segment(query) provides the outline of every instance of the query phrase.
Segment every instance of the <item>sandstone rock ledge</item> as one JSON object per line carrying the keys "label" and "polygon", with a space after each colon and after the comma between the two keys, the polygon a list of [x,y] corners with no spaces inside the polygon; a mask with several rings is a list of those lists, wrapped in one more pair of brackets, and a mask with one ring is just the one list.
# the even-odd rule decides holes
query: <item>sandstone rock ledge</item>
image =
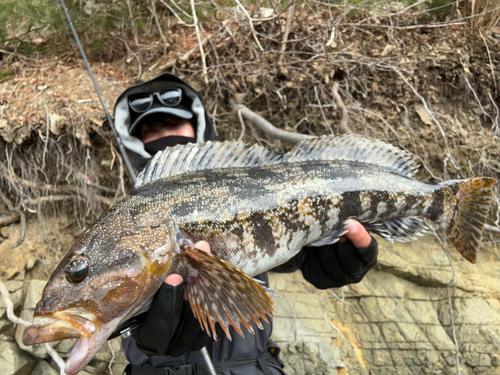
{"label": "sandstone rock ledge", "polygon": [[282,355],[287,365],[286,370],[290,375],[317,374],[361,375],[376,374],[457,374],[457,357],[461,374],[500,374],[500,257],[495,248],[484,246],[480,251],[477,265],[472,265],[461,259],[449,245],[455,272],[455,279],[449,260],[439,244],[430,237],[410,244],[391,244],[379,239],[380,252],[378,264],[360,283],[346,287],[341,290],[319,291],[305,282],[299,272],[290,275],[272,274],[271,287],[280,296],[276,299],[278,307],[273,338],[283,348]]}
{"label": "sandstone rock ledge", "polygon": [[[378,264],[360,283],[336,290],[320,291],[304,281],[300,272],[289,274],[270,274],[271,287],[278,295],[273,339],[282,349],[281,357],[286,365],[285,369],[289,375],[326,375],[457,374],[457,357],[461,375],[484,374],[500,375],[500,255],[493,246],[484,246],[480,252],[477,265],[472,265],[460,259],[453,248],[451,254],[455,274],[444,251],[431,237],[409,244],[391,244],[379,239],[380,254]],[[57,375],[59,371],[42,346],[26,347],[18,344],[23,331],[6,320],[4,303],[0,300],[0,374],[5,375]],[[22,272],[5,283],[17,311],[24,319],[30,319],[36,302],[40,297],[45,281],[36,280],[26,281]],[[121,374],[126,363],[118,338],[103,347],[81,374],[110,374],[109,363],[114,356],[111,367],[112,374]],[[54,346],[62,357],[67,358],[74,342],[66,339]]]}

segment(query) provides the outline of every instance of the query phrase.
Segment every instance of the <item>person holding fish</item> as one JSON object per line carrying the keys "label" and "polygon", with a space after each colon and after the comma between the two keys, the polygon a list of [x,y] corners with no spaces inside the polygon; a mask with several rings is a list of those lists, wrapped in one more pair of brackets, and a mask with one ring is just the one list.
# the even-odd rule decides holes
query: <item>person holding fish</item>
{"label": "person holding fish", "polygon": [[[278,356],[279,348],[269,340],[273,324],[262,322],[262,329],[258,329],[256,324],[252,323],[254,335],[246,333],[242,338],[231,328],[231,342],[218,325],[218,341],[214,341],[201,327],[187,300],[187,289],[181,276],[177,274],[170,274],[155,296],[149,310],[140,317],[141,325],[131,331],[131,335],[123,339],[123,347],[129,362],[125,373],[134,375],[179,374],[202,374],[209,373],[199,349],[207,347],[217,373],[237,375],[244,374],[285,374],[282,363]],[[115,105],[115,125],[124,145],[130,152],[136,169],[140,172],[157,153],[171,146],[210,141],[214,141],[214,132],[211,120],[200,96],[190,85],[173,74],[164,73],[151,80],[131,87],[121,94]],[[303,248],[298,255],[273,271],[280,272],[291,272],[297,269],[302,271],[304,278],[319,289],[334,288],[361,281],[364,276],[376,263],[378,251],[376,242],[359,222],[351,219],[345,223],[345,233],[336,244]],[[194,244],[199,249],[210,253],[210,244],[204,240]],[[268,275],[264,273],[255,277],[268,287]]]}

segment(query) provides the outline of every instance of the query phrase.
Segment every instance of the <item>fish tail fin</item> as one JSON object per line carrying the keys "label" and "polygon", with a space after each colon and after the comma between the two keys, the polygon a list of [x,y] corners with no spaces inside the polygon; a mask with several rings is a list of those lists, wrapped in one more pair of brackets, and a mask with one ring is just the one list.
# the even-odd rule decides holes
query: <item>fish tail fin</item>
{"label": "fish tail fin", "polygon": [[440,184],[450,189],[454,195],[451,199],[451,211],[447,216],[445,211],[445,213],[439,222],[441,226],[445,231],[448,237],[463,257],[472,263],[476,262],[477,251],[489,210],[493,194],[492,185],[497,181],[492,178],[487,178],[479,177],[466,180],[457,180],[447,181]]}
{"label": "fish tail fin", "polygon": [[258,284],[255,280],[230,264],[211,254],[190,246],[180,246],[188,267],[187,283],[188,287],[188,298],[193,312],[205,332],[217,340],[215,322],[219,323],[230,340],[229,326],[233,327],[240,336],[244,337],[240,324],[244,325],[250,333],[254,333],[251,322],[255,323],[259,329],[264,329],[260,320],[269,321],[266,315],[272,316],[276,309],[271,297],[272,292]]}

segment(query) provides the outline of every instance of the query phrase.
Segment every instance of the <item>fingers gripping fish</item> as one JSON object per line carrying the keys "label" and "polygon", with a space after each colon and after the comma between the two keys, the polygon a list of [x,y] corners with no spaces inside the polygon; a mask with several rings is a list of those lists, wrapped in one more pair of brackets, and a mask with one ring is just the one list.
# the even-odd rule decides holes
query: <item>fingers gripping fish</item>
{"label": "fingers gripping fish", "polygon": [[[215,336],[215,323],[220,324],[229,338],[229,325],[242,335],[241,324],[251,331],[251,321],[260,324],[276,311],[270,293],[251,277],[286,262],[306,245],[319,246],[336,242],[345,232],[344,221],[352,217],[363,223],[367,229],[391,241],[404,241],[426,230],[420,218],[427,218],[438,223],[464,258],[474,263],[492,197],[493,178],[446,181],[435,186],[414,180],[417,164],[409,154],[383,142],[352,135],[311,139],[301,142],[290,153],[276,153],[259,146],[250,146],[237,142],[194,144],[167,149],[157,155],[139,177],[134,191],[112,207],[91,227],[82,234],[51,276],[36,307],[33,325],[26,329],[23,338],[25,344],[30,345],[70,338],[78,339],[66,366],[66,372],[71,375],[81,370],[120,323],[147,310],[155,293],[169,274],[180,274],[186,280],[191,308],[206,332]],[[193,243],[203,239],[210,243],[212,254],[208,254],[194,247]]]}

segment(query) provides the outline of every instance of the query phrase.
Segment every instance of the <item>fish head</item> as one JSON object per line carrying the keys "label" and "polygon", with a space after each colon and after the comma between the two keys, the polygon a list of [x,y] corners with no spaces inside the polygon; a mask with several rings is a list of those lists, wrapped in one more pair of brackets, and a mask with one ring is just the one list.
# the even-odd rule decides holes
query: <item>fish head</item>
{"label": "fish head", "polygon": [[76,337],[77,341],[67,362],[65,371],[69,375],[76,374],[88,363],[114,330],[123,322],[131,317],[147,310],[154,294],[161,284],[170,267],[175,238],[172,234],[172,229],[167,225],[152,225],[124,228],[122,221],[118,229],[107,225],[96,225],[81,236],[62,260],[49,279],[43,291],[41,300],[37,303],[34,314],[34,324],[26,328],[23,335],[24,345],[32,345]]}

